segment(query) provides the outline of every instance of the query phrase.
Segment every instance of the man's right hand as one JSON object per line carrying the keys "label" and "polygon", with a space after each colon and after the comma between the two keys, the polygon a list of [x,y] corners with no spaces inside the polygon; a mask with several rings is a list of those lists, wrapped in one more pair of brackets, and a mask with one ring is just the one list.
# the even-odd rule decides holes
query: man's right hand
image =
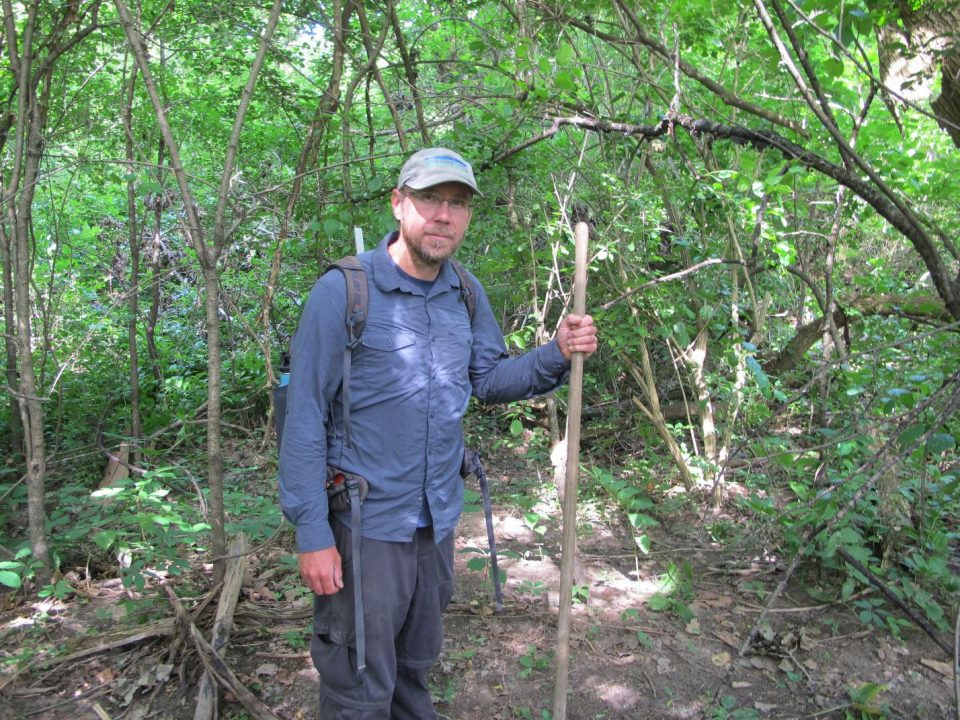
{"label": "man's right hand", "polygon": [[337,593],[343,586],[343,580],[341,558],[338,549],[334,546],[321,550],[299,553],[298,558],[299,568],[303,582],[315,593],[319,595],[331,595]]}

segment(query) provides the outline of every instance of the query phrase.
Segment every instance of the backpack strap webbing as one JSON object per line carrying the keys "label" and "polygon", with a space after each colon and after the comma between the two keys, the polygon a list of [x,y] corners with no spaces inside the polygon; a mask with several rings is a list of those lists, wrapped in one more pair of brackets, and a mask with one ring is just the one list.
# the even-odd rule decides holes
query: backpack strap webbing
{"label": "backpack strap webbing", "polygon": [[460,294],[467,307],[470,322],[472,327],[475,316],[477,299],[473,284],[466,270],[460,262],[450,257],[450,263],[458,277],[460,284]]}
{"label": "backpack strap webbing", "polygon": [[349,382],[353,349],[359,344],[366,320],[369,296],[365,269],[356,256],[347,256],[331,264],[329,269],[336,268],[343,273],[346,286],[345,322],[347,337],[343,358],[342,393],[344,436],[347,447],[351,447]]}

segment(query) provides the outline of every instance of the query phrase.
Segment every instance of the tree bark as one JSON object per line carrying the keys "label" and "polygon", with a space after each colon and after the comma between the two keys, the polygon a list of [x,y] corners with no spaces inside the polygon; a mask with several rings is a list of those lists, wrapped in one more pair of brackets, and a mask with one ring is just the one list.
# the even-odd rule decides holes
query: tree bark
{"label": "tree bark", "polygon": [[24,452],[23,428],[20,416],[18,398],[11,391],[18,387],[16,331],[15,309],[13,286],[13,277],[11,240],[4,223],[0,223],[0,262],[2,262],[3,284],[4,322],[6,333],[4,337],[6,380],[10,402],[9,451],[13,456]]}
{"label": "tree bark", "polygon": [[940,94],[930,103],[939,125],[949,135],[956,146],[960,148],[960,36],[956,33],[960,25],[960,6],[955,2],[931,2],[915,3],[904,0],[895,0],[900,22],[889,22],[878,30],[878,45],[883,83],[899,96],[912,101],[926,101],[932,94],[932,80],[939,66],[940,76]]}
{"label": "tree bark", "polygon": [[[248,551],[248,543],[245,533],[239,533],[230,544],[224,581],[211,634],[210,646],[213,652],[221,655],[226,647],[233,625],[233,617],[239,597],[246,563],[246,555]],[[217,696],[215,679],[206,671],[202,676],[198,688],[194,716],[194,720],[211,720],[217,716]]]}
{"label": "tree bark", "polygon": [[[130,280],[128,302],[128,344],[130,388],[130,406],[132,451],[129,462],[139,466],[142,438],[142,421],[140,407],[140,394],[138,346],[138,325],[140,270],[140,243],[136,199],[136,181],[132,177],[127,183],[127,199],[128,233],[130,256]],[[125,136],[125,153],[128,164],[131,168],[135,159],[132,119],[132,109],[137,73],[135,67],[131,69],[121,113]]]}

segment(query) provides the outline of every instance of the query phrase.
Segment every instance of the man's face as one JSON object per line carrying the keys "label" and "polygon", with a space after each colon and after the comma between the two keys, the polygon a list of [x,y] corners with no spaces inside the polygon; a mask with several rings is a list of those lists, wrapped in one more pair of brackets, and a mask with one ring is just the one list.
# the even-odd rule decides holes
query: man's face
{"label": "man's face", "polygon": [[392,191],[392,204],[394,215],[399,222],[400,237],[405,243],[411,255],[419,262],[429,266],[438,266],[452,255],[461,244],[470,221],[472,192],[468,187],[459,183],[449,182],[418,190],[407,188]]}

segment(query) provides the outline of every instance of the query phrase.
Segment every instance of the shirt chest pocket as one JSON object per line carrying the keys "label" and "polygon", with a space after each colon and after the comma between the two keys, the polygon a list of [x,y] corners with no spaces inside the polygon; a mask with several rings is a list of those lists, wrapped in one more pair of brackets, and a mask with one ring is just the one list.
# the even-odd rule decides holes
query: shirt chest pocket
{"label": "shirt chest pocket", "polygon": [[360,342],[361,347],[353,353],[353,368],[356,380],[368,387],[385,388],[408,385],[415,376],[418,365],[422,365],[422,360],[418,361],[419,354],[416,334],[407,332],[377,332],[368,330],[363,333]]}
{"label": "shirt chest pocket", "polygon": [[435,337],[434,365],[438,376],[455,385],[461,385],[469,389],[469,367],[472,349],[473,338],[469,328],[464,329],[457,328],[439,331]]}

